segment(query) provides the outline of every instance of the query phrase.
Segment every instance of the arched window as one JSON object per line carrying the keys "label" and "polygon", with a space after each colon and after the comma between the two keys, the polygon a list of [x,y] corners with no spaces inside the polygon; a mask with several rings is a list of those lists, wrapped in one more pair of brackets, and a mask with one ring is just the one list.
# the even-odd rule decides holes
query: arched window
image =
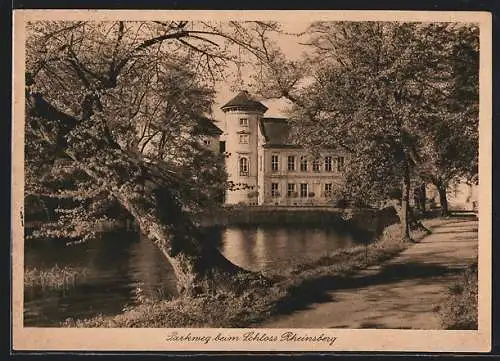
{"label": "arched window", "polygon": [[248,160],[246,157],[241,157],[239,161],[239,165],[240,173],[241,176],[248,176],[249,171]]}

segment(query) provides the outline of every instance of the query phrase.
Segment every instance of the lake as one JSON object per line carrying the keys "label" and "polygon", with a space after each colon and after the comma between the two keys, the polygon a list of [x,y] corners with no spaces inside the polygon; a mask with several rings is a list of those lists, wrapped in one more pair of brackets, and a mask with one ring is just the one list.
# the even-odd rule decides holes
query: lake
{"label": "lake", "polygon": [[[111,233],[101,239],[79,244],[69,245],[63,243],[40,241],[29,243],[25,246],[25,265],[42,269],[50,268],[55,265],[68,266],[85,269],[86,277],[70,289],[41,294],[31,294],[25,293],[24,322],[26,326],[56,326],[67,318],[89,318],[99,314],[110,315],[120,313],[125,306],[137,304],[142,297],[158,299],[167,299],[176,295],[175,278],[171,268],[151,242],[137,234],[129,233]],[[273,271],[278,272],[293,265],[320,258],[333,251],[355,245],[357,241],[348,234],[341,234],[333,229],[325,227],[229,227],[222,229],[211,229],[207,234],[207,242],[212,242],[232,262],[246,269],[257,271]]]}

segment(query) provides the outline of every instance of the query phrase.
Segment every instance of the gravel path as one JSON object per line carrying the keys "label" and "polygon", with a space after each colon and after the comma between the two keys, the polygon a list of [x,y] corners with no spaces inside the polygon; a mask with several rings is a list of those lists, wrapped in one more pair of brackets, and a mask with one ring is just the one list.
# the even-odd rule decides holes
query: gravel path
{"label": "gravel path", "polygon": [[461,271],[476,260],[478,247],[477,220],[458,220],[434,228],[433,233],[410,247],[395,258],[388,262],[362,271],[348,281],[332,290],[326,290],[323,301],[309,305],[306,309],[299,310],[288,315],[276,316],[258,327],[271,328],[383,328],[406,329],[441,329],[440,321],[435,309],[445,297],[449,286],[461,276]]}

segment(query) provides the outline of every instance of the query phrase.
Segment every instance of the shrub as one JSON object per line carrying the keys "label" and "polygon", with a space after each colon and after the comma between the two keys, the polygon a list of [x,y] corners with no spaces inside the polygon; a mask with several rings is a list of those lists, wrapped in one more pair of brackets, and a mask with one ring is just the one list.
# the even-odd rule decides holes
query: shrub
{"label": "shrub", "polygon": [[448,295],[443,304],[438,307],[442,325],[444,329],[465,330],[474,330],[478,328],[478,281],[477,264],[474,264],[465,270],[461,278],[449,288]]}

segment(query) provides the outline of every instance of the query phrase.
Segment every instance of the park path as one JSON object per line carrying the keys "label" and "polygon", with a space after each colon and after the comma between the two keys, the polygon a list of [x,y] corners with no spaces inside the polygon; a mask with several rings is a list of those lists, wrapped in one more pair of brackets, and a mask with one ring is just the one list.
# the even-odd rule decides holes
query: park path
{"label": "park path", "polygon": [[407,329],[441,329],[440,321],[435,309],[445,298],[449,286],[461,276],[461,271],[477,259],[477,220],[456,220],[433,229],[433,233],[407,249],[389,262],[363,270],[343,285],[334,290],[326,290],[325,301],[309,305],[307,309],[302,309],[287,315],[277,316],[258,326],[266,328],[384,328]]}

